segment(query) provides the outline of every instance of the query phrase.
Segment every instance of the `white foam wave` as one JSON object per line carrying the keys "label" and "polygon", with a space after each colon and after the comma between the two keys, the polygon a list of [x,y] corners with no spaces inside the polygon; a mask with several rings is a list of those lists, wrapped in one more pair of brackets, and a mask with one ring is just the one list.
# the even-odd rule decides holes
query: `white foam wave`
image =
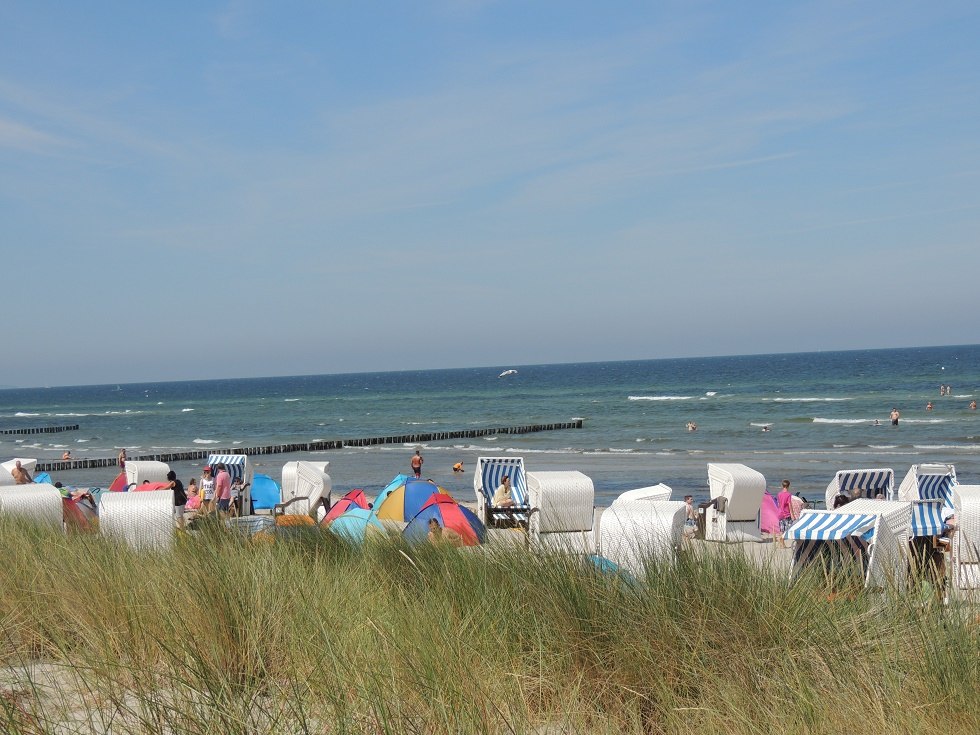
{"label": "white foam wave", "polygon": [[916,424],[936,424],[945,423],[948,421],[945,419],[902,419],[901,422],[903,423]]}
{"label": "white foam wave", "polygon": [[668,401],[689,400],[693,398],[693,396],[636,396],[630,395],[627,400],[634,401]]}
{"label": "white foam wave", "polygon": [[285,401],[283,402],[296,402],[302,400],[298,398],[288,398],[283,400]]}
{"label": "white foam wave", "polygon": [[43,415],[39,413],[21,412],[17,412],[13,415],[16,417],[37,417]]}
{"label": "white foam wave", "polygon": [[704,394],[709,397],[718,395],[717,394],[717,391],[708,391]]}
{"label": "white foam wave", "polygon": [[210,440],[195,438],[193,441],[194,444],[211,445],[220,443],[220,440]]}
{"label": "white foam wave", "polygon": [[975,447],[975,445],[923,445],[913,444],[913,448],[923,450],[933,451],[940,450],[971,449]]}
{"label": "white foam wave", "polygon": [[55,413],[54,416],[61,417],[86,417],[91,414],[85,413]]}
{"label": "white foam wave", "polygon": [[184,408],[180,411],[183,412],[192,412],[196,410],[193,408]]}
{"label": "white foam wave", "polygon": [[769,427],[773,425],[772,423],[766,423],[750,422],[750,426],[759,427]]}
{"label": "white foam wave", "polygon": [[833,424],[845,424],[849,425],[862,424],[868,424],[873,422],[867,419],[834,419],[817,417],[812,420],[812,423]]}
{"label": "white foam wave", "polygon": [[881,449],[885,450],[890,449],[896,449],[899,445],[867,445],[872,449]]}
{"label": "white foam wave", "polygon": [[851,398],[818,397],[790,397],[786,398],[778,397],[779,398],[763,399],[764,401],[781,402],[799,402],[803,403],[816,402],[836,402],[851,401]]}

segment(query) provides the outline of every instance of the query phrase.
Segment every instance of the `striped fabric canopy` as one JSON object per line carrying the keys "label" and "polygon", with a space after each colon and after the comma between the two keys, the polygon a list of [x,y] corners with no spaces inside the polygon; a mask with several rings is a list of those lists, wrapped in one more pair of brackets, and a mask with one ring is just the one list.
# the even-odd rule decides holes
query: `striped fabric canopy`
{"label": "striped fabric canopy", "polygon": [[916,537],[929,536],[941,534],[944,527],[943,512],[946,508],[953,510],[953,478],[950,474],[925,474],[917,476],[920,500],[912,503],[912,535]]}
{"label": "striped fabric canopy", "polygon": [[240,454],[213,454],[208,456],[207,464],[213,468],[219,463],[224,463],[229,474],[233,481],[237,478],[243,478],[248,455]]}
{"label": "striped fabric canopy", "polygon": [[876,469],[871,470],[841,471],[837,473],[839,490],[851,494],[854,489],[858,488],[862,489],[862,496],[873,499],[877,493],[889,494],[894,484],[894,472],[890,469]]}
{"label": "striped fabric canopy", "polygon": [[813,512],[805,514],[785,532],[786,538],[793,540],[841,540],[851,536],[858,536],[866,540],[870,539],[874,532],[877,516],[872,514],[852,514],[836,512]]}
{"label": "striped fabric canopy", "polygon": [[505,474],[511,478],[512,496],[516,507],[528,507],[528,495],[522,458],[481,458],[482,489],[489,505]]}

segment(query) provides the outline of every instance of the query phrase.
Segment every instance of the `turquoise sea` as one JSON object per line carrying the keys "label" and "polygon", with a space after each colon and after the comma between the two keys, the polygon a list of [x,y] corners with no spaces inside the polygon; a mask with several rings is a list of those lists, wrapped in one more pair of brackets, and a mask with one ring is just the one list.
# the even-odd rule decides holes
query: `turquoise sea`
{"label": "turquoise sea", "polygon": [[[478,455],[523,455],[528,470],[577,469],[594,478],[598,503],[606,504],[624,490],[665,481],[678,494],[706,495],[708,462],[742,462],[762,472],[772,486],[785,477],[805,495],[819,497],[838,469],[892,467],[900,479],[912,463],[954,462],[961,482],[980,484],[980,413],[967,407],[980,393],[980,345],[549,365],[506,365],[463,369],[0,390],[0,429],[79,424],[77,432],[0,437],[0,461],[16,456],[55,461],[68,448],[76,458],[115,456],[121,446],[133,456],[186,449],[229,448],[585,419],[583,429],[422,444],[424,472],[464,500],[472,497],[472,473],[454,477],[450,467],[461,459],[469,471]],[[268,455],[255,458],[256,469],[279,479],[282,462],[300,458],[329,460],[336,490],[358,487],[377,492],[395,473],[407,471],[414,445],[333,450],[311,455]],[[106,469],[78,471],[54,478],[75,485],[108,485],[115,473]],[[201,461],[173,465],[184,480],[199,472]],[[903,414],[898,428],[891,426],[887,416],[894,406]],[[951,385],[950,396],[940,396],[940,385]],[[694,433],[685,428],[690,420],[699,426]],[[505,369],[516,369],[518,373],[498,378]]]}

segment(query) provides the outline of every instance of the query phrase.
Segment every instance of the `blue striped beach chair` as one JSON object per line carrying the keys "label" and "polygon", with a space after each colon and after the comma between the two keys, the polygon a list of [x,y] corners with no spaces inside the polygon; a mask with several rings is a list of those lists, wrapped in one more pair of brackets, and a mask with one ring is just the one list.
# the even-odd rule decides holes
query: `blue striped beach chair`
{"label": "blue striped beach chair", "polygon": [[916,538],[942,535],[945,524],[944,515],[955,513],[954,498],[954,489],[957,483],[954,465],[946,464],[912,465],[899,489],[899,498],[911,502],[913,507],[912,520],[912,536]]}
{"label": "blue striped beach chair", "polygon": [[786,538],[794,542],[794,558],[791,570],[791,580],[796,579],[808,566],[822,563],[825,573],[832,577],[844,574],[860,573],[865,587],[904,587],[911,508],[909,503],[858,499],[837,510],[822,511],[808,510],[786,531]]}
{"label": "blue striped beach chair", "polygon": [[837,472],[827,487],[825,497],[825,502],[828,509],[832,508],[834,496],[842,493],[848,495],[850,499],[861,498],[874,499],[878,494],[882,494],[886,500],[894,500],[894,471],[889,468],[842,470]]}
{"label": "blue striped beach chair", "polygon": [[[474,473],[474,486],[478,515],[484,522],[487,527],[497,527],[511,525],[527,526],[531,510],[529,500],[523,457],[479,457]],[[510,477],[513,497],[515,503],[513,507],[501,508],[492,506],[493,496],[505,475]]]}

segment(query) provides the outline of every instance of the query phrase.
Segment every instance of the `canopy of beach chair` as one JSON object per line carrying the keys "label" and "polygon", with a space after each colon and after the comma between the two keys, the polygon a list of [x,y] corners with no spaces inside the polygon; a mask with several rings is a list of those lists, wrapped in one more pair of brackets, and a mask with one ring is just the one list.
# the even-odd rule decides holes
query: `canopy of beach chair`
{"label": "canopy of beach chair", "polygon": [[384,532],[384,527],[378,519],[373,510],[355,507],[348,510],[329,524],[328,529],[333,533],[349,541],[357,543],[363,542],[369,530]]}
{"label": "canopy of beach chair", "polygon": [[434,491],[419,511],[411,520],[403,531],[404,538],[412,543],[421,543],[427,541],[428,537],[430,520],[434,518],[442,527],[456,532],[462,538],[464,546],[474,546],[484,543],[486,535],[485,526],[474,513],[467,508],[458,504],[450,495]]}
{"label": "canopy of beach chair", "polygon": [[348,510],[355,508],[368,509],[368,502],[362,489],[355,489],[350,491],[332,505],[329,511],[321,522],[322,526],[328,524],[340,516]]}
{"label": "canopy of beach chair", "polygon": [[409,479],[399,486],[392,489],[376,502],[374,509],[379,520],[384,521],[388,520],[403,522],[407,522],[414,518],[426,503],[434,492],[449,494],[446,490],[427,480]]}

